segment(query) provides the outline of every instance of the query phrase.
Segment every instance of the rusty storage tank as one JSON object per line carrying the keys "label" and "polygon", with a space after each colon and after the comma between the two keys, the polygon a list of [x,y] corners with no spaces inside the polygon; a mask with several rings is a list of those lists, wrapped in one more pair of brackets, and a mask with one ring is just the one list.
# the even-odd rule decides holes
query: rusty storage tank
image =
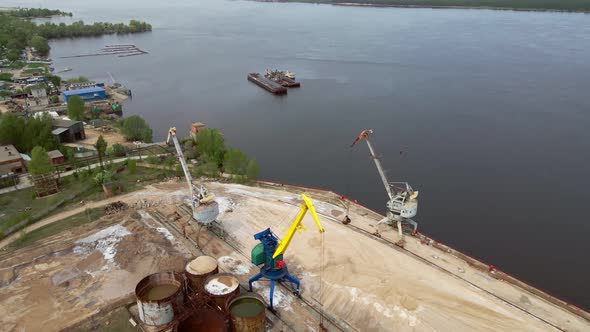
{"label": "rusty storage tank", "polygon": [[239,295],[240,289],[239,280],[234,275],[227,273],[221,273],[213,275],[206,278],[204,284],[204,293],[210,297],[217,306],[223,310],[226,310],[226,303],[231,299]]}
{"label": "rusty storage tank", "polygon": [[208,256],[200,256],[195,259],[191,261],[186,265],[185,269],[185,273],[190,283],[192,290],[198,293],[203,293],[203,285],[206,278],[211,275],[218,273],[218,264],[216,259],[212,257]]}
{"label": "rusty storage tank", "polygon": [[231,299],[227,304],[227,310],[230,315],[230,322],[232,331],[239,332],[262,332],[266,331],[266,321],[265,310],[266,306],[263,299],[260,295],[249,292]]}
{"label": "rusty storage tank", "polygon": [[215,201],[210,201],[201,204],[194,210],[193,215],[194,219],[200,224],[207,225],[216,220],[219,214],[219,204]]}
{"label": "rusty storage tank", "polygon": [[218,332],[226,332],[230,331],[230,326],[228,318],[224,316],[221,312],[208,306],[204,306],[177,324],[174,328],[174,332],[193,332],[197,331]]}
{"label": "rusty storage tank", "polygon": [[154,326],[165,325],[172,321],[175,315],[180,312],[184,298],[184,285],[185,279],[184,275],[173,272],[161,272],[144,277],[137,285],[135,289],[135,293],[137,300],[137,305],[140,318],[143,323]]}

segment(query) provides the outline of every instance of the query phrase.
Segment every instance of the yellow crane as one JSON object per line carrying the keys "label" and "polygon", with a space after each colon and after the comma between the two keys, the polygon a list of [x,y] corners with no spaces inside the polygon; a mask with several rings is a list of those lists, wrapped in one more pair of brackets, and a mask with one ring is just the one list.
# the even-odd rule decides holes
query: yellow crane
{"label": "yellow crane", "polygon": [[275,281],[286,281],[296,286],[294,293],[299,296],[300,281],[296,278],[289,274],[283,255],[288,248],[296,232],[300,230],[305,230],[302,220],[308,211],[310,212],[320,233],[324,232],[311,199],[302,193],[301,198],[304,200],[300,206],[298,215],[290,226],[285,236],[280,240],[269,228],[254,235],[254,239],[258,240],[261,242],[252,249],[251,258],[252,263],[260,267],[260,272],[256,275],[249,279],[249,287],[252,292],[252,283],[262,278],[270,279],[270,309],[274,311],[273,304],[273,297]]}

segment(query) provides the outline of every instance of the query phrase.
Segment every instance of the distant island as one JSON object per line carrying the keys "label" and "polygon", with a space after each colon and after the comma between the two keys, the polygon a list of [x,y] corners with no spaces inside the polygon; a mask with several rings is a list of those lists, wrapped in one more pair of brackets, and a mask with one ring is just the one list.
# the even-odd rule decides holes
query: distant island
{"label": "distant island", "polygon": [[385,7],[424,8],[454,8],[477,9],[514,10],[527,11],[552,11],[575,12],[590,12],[590,0],[343,0],[256,0],[264,2],[288,2],[319,3],[346,6],[362,6]]}

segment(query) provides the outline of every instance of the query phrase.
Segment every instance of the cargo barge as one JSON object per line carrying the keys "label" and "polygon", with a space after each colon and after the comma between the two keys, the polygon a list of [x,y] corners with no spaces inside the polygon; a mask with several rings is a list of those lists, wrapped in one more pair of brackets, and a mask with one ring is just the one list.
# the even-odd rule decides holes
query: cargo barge
{"label": "cargo barge", "polygon": [[268,79],[262,75],[258,73],[249,73],[247,77],[249,81],[254,83],[272,93],[277,95],[282,94],[287,94],[287,89],[283,86],[273,81]]}

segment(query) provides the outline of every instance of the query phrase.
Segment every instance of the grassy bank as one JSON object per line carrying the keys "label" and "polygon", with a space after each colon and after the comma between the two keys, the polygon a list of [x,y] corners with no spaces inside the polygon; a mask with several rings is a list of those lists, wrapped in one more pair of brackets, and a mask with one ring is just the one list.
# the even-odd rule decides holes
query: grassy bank
{"label": "grassy bank", "polygon": [[66,230],[70,229],[89,223],[98,219],[104,215],[104,211],[103,208],[95,208],[93,209],[89,209],[84,212],[79,213],[64,219],[58,222],[47,225],[23,235],[9,245],[9,249],[19,249],[27,246],[47,237],[60,233]]}
{"label": "grassy bank", "polygon": [[449,8],[465,8],[488,9],[518,10],[533,11],[556,11],[579,12],[590,12],[590,1],[586,0],[280,0],[280,2],[298,2],[315,3],[338,4],[386,6],[399,7]]}

